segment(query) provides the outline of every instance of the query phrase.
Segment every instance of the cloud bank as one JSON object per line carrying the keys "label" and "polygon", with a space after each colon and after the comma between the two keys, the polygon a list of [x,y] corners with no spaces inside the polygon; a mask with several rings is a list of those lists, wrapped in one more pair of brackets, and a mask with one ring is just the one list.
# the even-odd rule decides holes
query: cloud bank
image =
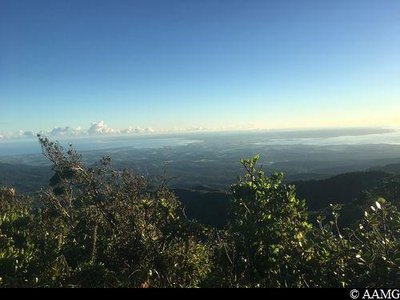
{"label": "cloud bank", "polygon": [[101,122],[93,122],[90,127],[87,133],[90,135],[100,135],[116,133],[116,131],[108,126],[109,125],[106,125],[104,121],[99,121]]}
{"label": "cloud bank", "polygon": [[142,127],[130,127],[123,129],[116,129],[112,128],[106,124],[103,120],[95,122],[92,122],[88,129],[83,129],[80,127],[74,128],[69,126],[61,127],[55,127],[50,130],[37,132],[20,130],[20,131],[12,133],[6,133],[0,132],[0,140],[11,139],[36,138],[37,134],[59,138],[67,137],[88,136],[113,135],[119,135],[140,134],[153,133],[157,131],[150,127],[140,128]]}

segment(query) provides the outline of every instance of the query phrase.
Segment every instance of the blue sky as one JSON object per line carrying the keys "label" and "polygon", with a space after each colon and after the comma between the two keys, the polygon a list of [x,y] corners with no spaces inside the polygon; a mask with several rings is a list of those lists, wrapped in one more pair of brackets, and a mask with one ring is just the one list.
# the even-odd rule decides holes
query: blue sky
{"label": "blue sky", "polygon": [[212,129],[320,127],[333,126],[400,125],[400,1],[388,0],[321,1],[291,0],[268,1],[168,0],[125,1],[75,0],[64,1],[0,0],[0,134],[20,130],[48,130],[61,126],[89,128],[92,122],[103,120],[110,128],[151,127],[158,131],[202,127]]}

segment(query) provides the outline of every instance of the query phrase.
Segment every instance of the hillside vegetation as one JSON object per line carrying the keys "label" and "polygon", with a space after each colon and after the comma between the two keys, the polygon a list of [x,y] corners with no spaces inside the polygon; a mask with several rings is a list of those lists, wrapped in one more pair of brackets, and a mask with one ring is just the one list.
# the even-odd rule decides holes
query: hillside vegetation
{"label": "hillside vegetation", "polygon": [[[142,177],[128,170],[115,170],[110,165],[110,157],[105,157],[94,165],[88,166],[82,163],[81,157],[73,148],[65,149],[43,137],[38,137],[44,154],[53,165],[53,173],[49,187],[29,196],[16,193],[15,189],[6,187],[0,188],[0,287],[265,287],[379,287],[396,285],[400,276],[400,214],[396,206],[400,184],[397,176],[376,171],[349,178],[341,177],[328,180],[319,188],[298,183],[300,192],[312,194],[313,200],[308,202],[297,195],[295,186],[284,182],[283,174],[278,173],[268,176],[257,164],[259,156],[243,161],[244,174],[232,185],[230,194],[215,205],[219,209],[208,214],[210,221],[225,212],[226,221],[209,227],[196,221],[196,204],[185,208],[163,180],[156,189]],[[342,207],[348,219],[353,213],[348,207],[356,208],[359,215],[346,225],[340,224]],[[331,206],[332,193],[339,195],[344,201]],[[333,180],[342,182],[343,189],[336,190],[331,184]],[[218,202],[218,192],[214,194],[205,205]],[[314,207],[311,219],[307,205]],[[178,194],[189,196],[185,191],[177,190]]]}

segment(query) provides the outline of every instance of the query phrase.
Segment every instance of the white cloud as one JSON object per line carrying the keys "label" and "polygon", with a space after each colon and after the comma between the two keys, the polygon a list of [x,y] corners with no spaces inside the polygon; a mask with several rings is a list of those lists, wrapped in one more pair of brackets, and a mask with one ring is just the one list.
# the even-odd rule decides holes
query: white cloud
{"label": "white cloud", "polygon": [[195,127],[188,130],[193,131],[204,131],[207,129],[201,126],[197,126],[199,127]]}
{"label": "white cloud", "polygon": [[23,136],[22,134],[23,137],[34,138],[36,137],[36,134],[32,131],[27,131],[23,132]]}
{"label": "white cloud", "polygon": [[132,127],[127,128],[120,131],[122,132],[120,133],[129,134],[134,132]]}
{"label": "white cloud", "polygon": [[117,133],[119,132],[107,126],[104,121],[99,121],[101,122],[93,122],[91,126],[88,131],[88,134],[91,135],[95,135],[108,134]]}
{"label": "white cloud", "polygon": [[78,135],[83,133],[82,129],[80,127],[76,128],[75,129],[69,126],[65,126],[67,127],[56,127],[52,129],[49,133],[50,135],[55,136],[73,136]]}
{"label": "white cloud", "polygon": [[155,132],[156,131],[152,128],[150,127],[148,127],[144,129],[144,132],[149,133]]}
{"label": "white cloud", "polygon": [[12,133],[0,133],[0,138],[1,140],[17,138],[36,138],[36,132],[44,136],[59,137],[65,137],[99,135],[126,134],[144,134],[158,132],[151,127],[147,127],[143,128],[139,127],[130,127],[123,129],[114,129],[110,127],[103,121],[99,121],[97,122],[92,122],[88,129],[84,129],[80,127],[74,128],[70,126],[61,127],[63,126],[57,126],[50,130],[37,132],[31,131],[26,131],[20,130],[16,132]]}
{"label": "white cloud", "polygon": [[129,127],[126,129],[124,129],[119,132],[125,134],[130,134],[137,133],[135,134],[144,133],[151,133],[156,131],[153,128],[149,127],[144,128],[138,127],[132,128],[134,127]]}
{"label": "white cloud", "polygon": [[138,133],[140,132],[138,128],[128,127],[128,128],[121,130],[120,133],[127,134]]}
{"label": "white cloud", "polygon": [[19,131],[15,133],[8,136],[8,137],[12,137],[27,138],[31,138],[36,136],[34,132],[32,131],[27,131],[19,130]]}

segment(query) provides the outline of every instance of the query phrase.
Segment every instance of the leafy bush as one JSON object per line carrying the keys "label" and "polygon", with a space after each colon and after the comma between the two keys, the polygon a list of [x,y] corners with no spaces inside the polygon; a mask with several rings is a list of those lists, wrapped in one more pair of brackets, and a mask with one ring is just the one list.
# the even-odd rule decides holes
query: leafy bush
{"label": "leafy bush", "polygon": [[206,277],[210,267],[209,252],[204,241],[206,233],[202,227],[186,219],[176,197],[164,187],[152,192],[147,192],[145,179],[127,171],[117,171],[110,168],[110,158],[103,158],[97,165],[87,168],[81,162],[80,157],[72,148],[65,152],[61,146],[41,137],[40,141],[44,153],[53,164],[54,175],[50,181],[50,189],[41,192],[36,199],[39,203],[37,209],[28,211],[28,206],[18,207],[10,206],[2,210],[1,235],[6,242],[2,255],[2,263],[10,265],[9,272],[0,275],[3,286],[37,286],[118,287],[122,286],[137,287],[188,287],[197,286]]}
{"label": "leafy bush", "polygon": [[178,198],[163,185],[156,189],[151,189],[144,178],[126,170],[122,171],[112,169],[108,156],[89,168],[84,165],[79,154],[71,147],[67,150],[43,137],[39,137],[44,155],[52,162],[54,175],[50,180],[50,187],[30,197],[17,195],[13,188],[0,188],[0,287],[345,287],[356,286],[371,287],[394,286],[400,276],[400,214],[395,206],[377,195],[377,191],[368,194],[362,220],[353,227],[344,229],[338,225],[341,209],[338,205],[331,207],[331,218],[319,217],[317,227],[310,223],[305,202],[296,196],[295,187],[283,183],[283,175],[278,173],[268,176],[257,165],[259,157],[241,161],[246,172],[232,187],[232,198],[228,224],[224,229],[208,228],[186,218]]}
{"label": "leafy bush", "polygon": [[219,256],[222,260],[220,272],[216,277],[222,279],[220,286],[251,287],[280,287],[307,286],[307,280],[304,276],[310,256],[307,236],[312,227],[308,221],[304,202],[296,197],[294,186],[282,184],[283,174],[275,174],[269,177],[256,166],[259,157],[257,156],[249,160],[241,161],[247,173],[232,186],[233,200],[229,224],[227,229],[225,241],[221,241],[223,245],[219,250],[227,253]]}

